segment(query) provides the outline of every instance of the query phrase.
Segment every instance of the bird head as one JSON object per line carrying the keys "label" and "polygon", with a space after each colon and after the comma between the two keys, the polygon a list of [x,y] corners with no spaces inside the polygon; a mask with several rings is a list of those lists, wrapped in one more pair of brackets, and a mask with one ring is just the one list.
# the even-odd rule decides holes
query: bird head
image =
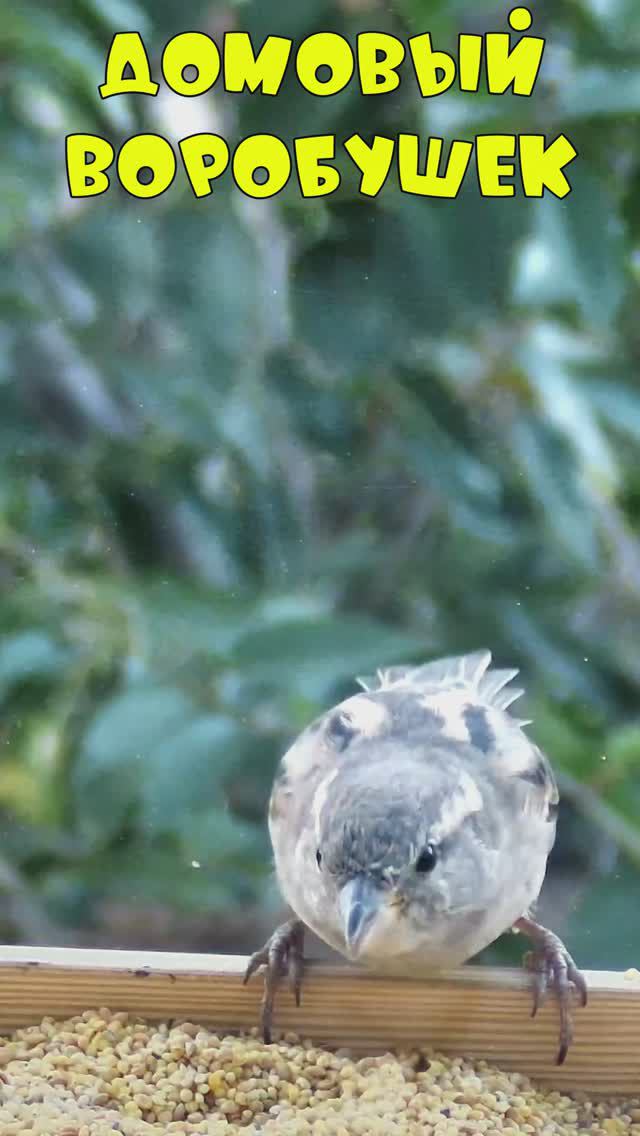
{"label": "bird head", "polygon": [[483,904],[490,882],[486,877],[492,861],[478,826],[486,823],[482,795],[475,781],[450,752],[432,752],[428,763],[408,746],[399,749],[397,740],[393,742],[393,762],[383,742],[369,747],[361,760],[354,758],[336,773],[319,809],[316,826],[316,865],[337,908],[347,953],[353,960],[410,954],[415,941],[433,940],[438,947],[450,932],[462,934],[463,925]]}
{"label": "bird head", "polygon": [[554,837],[558,795],[549,763],[521,729],[527,724],[505,713],[522,691],[508,687],[514,671],[488,670],[488,651],[464,657],[438,660],[417,668],[392,668],[360,682],[364,690],[324,714],[307,728],[284,758],[272,802],[270,821],[278,871],[291,906],[326,941],[353,959],[390,969],[409,957],[427,969],[466,961],[505,931],[538,898]]}

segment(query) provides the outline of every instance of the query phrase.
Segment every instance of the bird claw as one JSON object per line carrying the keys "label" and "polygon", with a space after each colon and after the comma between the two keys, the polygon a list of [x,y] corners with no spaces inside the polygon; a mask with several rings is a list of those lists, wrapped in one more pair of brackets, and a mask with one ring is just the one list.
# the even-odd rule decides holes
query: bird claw
{"label": "bird claw", "polygon": [[300,1006],[304,961],[303,950],[305,929],[303,924],[298,920],[293,919],[276,929],[263,947],[252,955],[247,966],[243,981],[244,986],[256,971],[265,966],[264,986],[261,1007],[261,1026],[264,1042],[271,1043],[271,1030],[275,997],[283,976],[288,976],[290,988],[295,999],[296,1006]]}
{"label": "bird claw", "polygon": [[528,919],[522,919],[515,925],[517,929],[528,935],[534,943],[534,949],[525,956],[524,964],[533,975],[533,1003],[531,1017],[535,1016],[544,1003],[549,987],[553,989],[558,1003],[560,1018],[559,1047],[556,1059],[557,1066],[564,1063],[573,1038],[573,1023],[571,1009],[572,987],[576,990],[583,1008],[587,1003],[587,984],[561,940],[552,932]]}

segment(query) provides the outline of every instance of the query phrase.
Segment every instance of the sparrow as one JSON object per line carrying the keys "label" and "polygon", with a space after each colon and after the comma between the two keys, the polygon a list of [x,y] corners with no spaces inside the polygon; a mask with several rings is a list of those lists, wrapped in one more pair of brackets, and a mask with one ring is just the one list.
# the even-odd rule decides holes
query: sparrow
{"label": "sparrow", "polygon": [[515,718],[508,709],[525,691],[510,684],[519,671],[491,668],[491,653],[485,650],[416,666],[381,669],[374,678],[357,679],[361,690],[318,718],[303,731],[280,761],[270,799],[268,821],[278,883],[294,917],[277,929],[262,949],[251,956],[244,978],[245,984],[260,967],[265,968],[261,1032],[270,1041],[275,994],[285,974],[300,1005],[306,927],[349,960],[380,973],[420,977],[467,962],[509,929],[526,935],[534,947],[524,959],[533,976],[533,1017],[551,987],[558,1001],[560,1022],[557,1064],[564,1063],[573,1034],[571,1002],[574,989],[582,1005],[587,1001],[587,984],[559,937],[533,919],[532,909],[540,893],[555,837],[559,795],[550,762],[524,731],[530,722]]}

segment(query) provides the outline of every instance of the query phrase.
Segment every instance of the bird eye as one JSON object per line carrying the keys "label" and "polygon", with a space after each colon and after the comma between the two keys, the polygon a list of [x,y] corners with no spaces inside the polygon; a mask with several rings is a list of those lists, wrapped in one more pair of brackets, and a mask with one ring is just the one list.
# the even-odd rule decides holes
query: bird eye
{"label": "bird eye", "polygon": [[428,844],[421,852],[416,862],[415,868],[418,873],[427,873],[433,870],[437,862],[438,856],[435,848],[432,844]]}
{"label": "bird eye", "polygon": [[357,732],[356,728],[349,713],[345,711],[341,711],[333,715],[329,725],[329,731],[332,739],[340,750],[344,750]]}
{"label": "bird eye", "polygon": [[316,852],[316,862],[319,869],[321,868],[322,860],[322,854],[319,848]]}

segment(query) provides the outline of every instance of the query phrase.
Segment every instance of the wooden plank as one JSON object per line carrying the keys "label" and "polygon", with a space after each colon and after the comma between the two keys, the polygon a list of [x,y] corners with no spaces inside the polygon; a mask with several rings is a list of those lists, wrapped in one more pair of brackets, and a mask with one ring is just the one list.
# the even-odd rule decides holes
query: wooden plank
{"label": "wooden plank", "polygon": [[[347,1046],[359,1054],[423,1045],[448,1053],[485,1059],[506,1069],[521,1071],[563,1091],[586,1090],[592,1095],[632,1095],[640,1093],[640,973],[586,972],[590,992],[589,1007],[575,1010],[576,1037],[565,1066],[559,1069],[553,1064],[557,1041],[557,1014],[552,998],[534,1021],[530,1017],[530,994],[524,972],[468,966],[427,981],[379,977],[354,968],[309,963],[300,1009],[284,987],[277,1004],[276,1027],[333,1047]],[[46,1015],[60,1018],[104,1006],[155,1020],[188,1019],[228,1033],[248,1030],[258,1023],[261,982],[258,976],[245,988],[241,981],[247,960],[243,957],[146,952],[77,950],[58,948],[0,947],[0,1030],[5,1034],[15,1027],[35,1023]]]}

